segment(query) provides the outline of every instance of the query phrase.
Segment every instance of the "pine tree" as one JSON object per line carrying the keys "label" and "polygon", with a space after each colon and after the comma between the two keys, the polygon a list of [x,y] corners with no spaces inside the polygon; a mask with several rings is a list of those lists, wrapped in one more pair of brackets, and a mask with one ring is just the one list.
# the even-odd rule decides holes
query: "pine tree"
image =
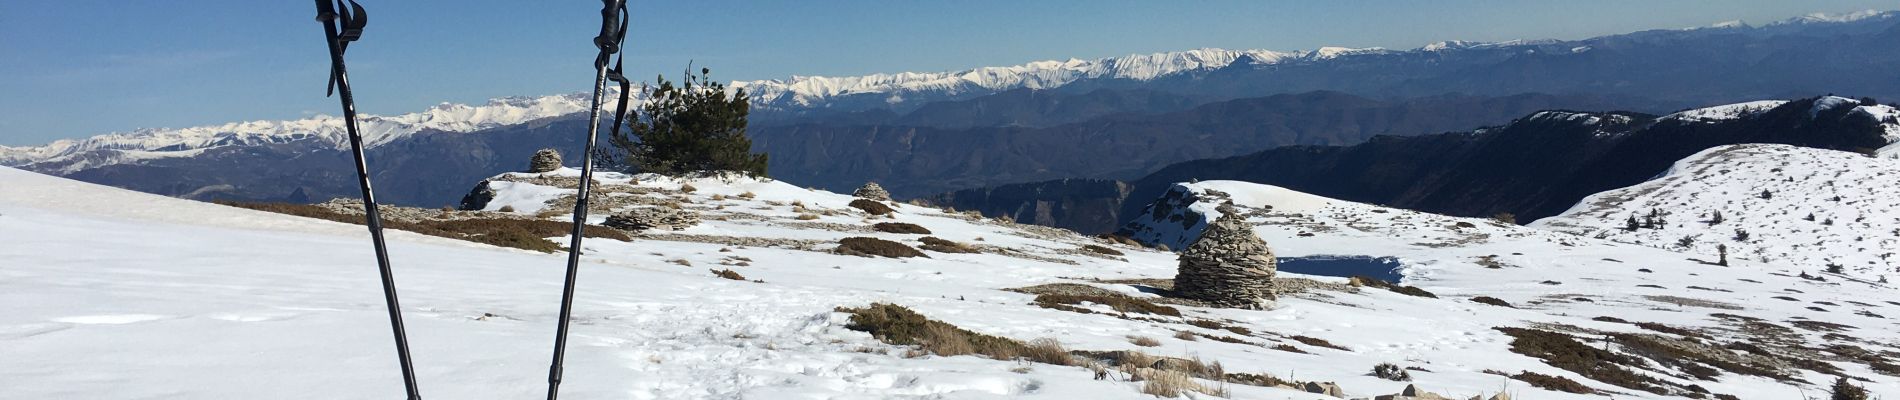
{"label": "pine tree", "polygon": [[1758,196],[1762,199],[1773,199],[1773,194],[1769,190],[1765,189]]}
{"label": "pine tree", "polygon": [[1723,214],[1719,211],[1713,211],[1709,223],[1711,225],[1715,225],[1720,224],[1725,221]]}
{"label": "pine tree", "polygon": [[751,154],[751,141],[746,135],[750,101],[742,88],[728,95],[725,85],[709,78],[709,69],[702,68],[699,75],[687,74],[679,85],[658,76],[656,85],[647,91],[647,102],[627,118],[628,132],[616,134],[608,139],[609,145],[596,156],[604,168],[633,172],[672,174],[703,171],[734,171],[763,176],[767,169],[767,154]]}
{"label": "pine tree", "polygon": [[[1638,230],[1641,228],[1641,224],[1634,215],[1630,215],[1626,221],[1626,225],[1625,230],[1633,232]],[[1896,235],[1900,235],[1900,230],[1896,230]]]}
{"label": "pine tree", "polygon": [[1718,265],[1727,267],[1729,265],[1727,257],[1728,255],[1728,249],[1726,245],[1718,245],[1718,252],[1719,256]]}

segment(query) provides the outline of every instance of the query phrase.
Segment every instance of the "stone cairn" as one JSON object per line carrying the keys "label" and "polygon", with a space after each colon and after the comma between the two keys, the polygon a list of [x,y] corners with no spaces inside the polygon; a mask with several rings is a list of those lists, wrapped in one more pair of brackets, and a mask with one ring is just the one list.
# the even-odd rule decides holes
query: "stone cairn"
{"label": "stone cairn", "polygon": [[877,201],[891,201],[890,193],[874,182],[867,182],[865,185],[855,190],[852,196]]}
{"label": "stone cairn", "polygon": [[1237,210],[1223,205],[1222,216],[1206,228],[1202,236],[1179,255],[1179,269],[1174,281],[1174,292],[1181,297],[1205,301],[1219,307],[1254,309],[1270,308],[1275,298],[1273,280],[1277,266],[1277,261],[1267,244],[1256,235]]}
{"label": "stone cairn", "polygon": [[536,151],[531,158],[529,168],[527,172],[534,173],[541,173],[553,171],[562,167],[562,158],[560,154],[557,150],[550,148],[546,148]]}
{"label": "stone cairn", "polygon": [[664,207],[641,207],[610,216],[602,225],[614,228],[631,231],[641,231],[651,229],[680,230],[699,224],[700,219],[697,213]]}

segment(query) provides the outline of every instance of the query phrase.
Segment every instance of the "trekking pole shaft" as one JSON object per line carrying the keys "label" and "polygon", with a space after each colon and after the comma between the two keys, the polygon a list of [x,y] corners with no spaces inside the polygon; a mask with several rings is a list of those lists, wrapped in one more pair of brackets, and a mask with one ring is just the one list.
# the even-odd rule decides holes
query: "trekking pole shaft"
{"label": "trekking pole shaft", "polygon": [[574,212],[574,225],[571,233],[569,253],[557,328],[557,335],[549,377],[548,400],[556,400],[563,373],[564,352],[571,314],[580,259],[584,228],[588,215],[588,202],[590,194],[593,163],[592,153],[596,145],[606,72],[605,65],[597,68],[590,110],[587,138],[582,160],[582,169]]}
{"label": "trekking pole shaft", "polygon": [[[335,25],[326,21],[324,25],[335,80],[344,117],[344,122],[354,154],[354,159],[365,208],[366,225],[370,233],[378,265],[388,313],[399,357],[400,366],[409,400],[421,399],[411,359],[393,275],[383,233],[379,209],[375,200],[366,164],[362,137],[359,130],[341,45],[337,39],[338,31]],[[320,10],[326,9],[324,2],[329,0],[317,0]]]}

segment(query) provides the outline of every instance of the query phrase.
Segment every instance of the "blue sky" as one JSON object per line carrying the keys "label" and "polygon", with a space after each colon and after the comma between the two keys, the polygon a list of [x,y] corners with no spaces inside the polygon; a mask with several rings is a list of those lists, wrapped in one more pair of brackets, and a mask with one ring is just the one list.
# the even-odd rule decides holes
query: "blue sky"
{"label": "blue sky", "polygon": [[[882,72],[950,70],[1048,59],[1089,58],[1211,47],[1295,50],[1325,46],[1411,48],[1439,40],[1571,39],[1648,29],[1699,26],[1732,19],[1759,24],[1809,13],[1895,8],[1892,0],[1574,1],[1114,1],[1110,0],[914,1],[634,1],[628,75],[638,78],[681,71],[689,60],[712,69],[718,79],[769,79],[800,75],[853,75]],[[246,120],[292,119],[315,113],[336,114],[336,100],[322,97],[327,60],[312,2],[299,0],[0,0],[0,145],[25,145],[145,127],[179,127]],[[576,0],[361,0],[372,15],[365,37],[349,54],[360,111],[384,114],[414,112],[440,102],[478,103],[492,97],[584,92],[591,82],[592,36],[598,25],[599,2]]]}

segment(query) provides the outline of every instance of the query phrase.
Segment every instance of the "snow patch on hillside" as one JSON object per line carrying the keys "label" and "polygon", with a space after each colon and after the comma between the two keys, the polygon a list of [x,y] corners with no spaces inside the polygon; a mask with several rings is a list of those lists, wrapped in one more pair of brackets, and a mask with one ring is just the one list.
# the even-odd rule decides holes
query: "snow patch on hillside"
{"label": "snow patch on hillside", "polygon": [[1734,120],[1752,116],[1788,103],[1786,100],[1761,100],[1681,111],[1663,117],[1664,120],[1676,120],[1692,122],[1714,122]]}
{"label": "snow patch on hillside", "polygon": [[[1900,192],[1900,160],[1869,157],[1860,154],[1783,145],[1744,144],[1711,148],[1678,162],[1667,173],[1646,183],[1589,196],[1565,213],[1531,223],[1533,227],[1681,251],[1712,259],[1718,256],[1718,246],[1727,246],[1730,259],[1745,259],[1788,266],[1815,273],[1837,264],[1853,275],[1865,277],[1895,276],[1900,262],[1900,211]],[[1666,223],[1656,228],[1627,229],[1630,218],[1642,219],[1653,209],[1662,214]]]}

